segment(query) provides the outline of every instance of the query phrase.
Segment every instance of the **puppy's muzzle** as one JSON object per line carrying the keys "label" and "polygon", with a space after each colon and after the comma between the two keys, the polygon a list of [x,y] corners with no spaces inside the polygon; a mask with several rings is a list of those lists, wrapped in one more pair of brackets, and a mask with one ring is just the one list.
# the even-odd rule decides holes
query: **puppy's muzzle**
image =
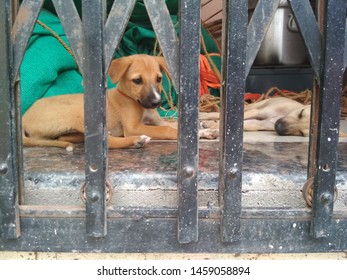
{"label": "puppy's muzzle", "polygon": [[142,106],[147,109],[154,109],[159,107],[162,103],[161,95],[154,89],[150,91],[150,92],[146,97],[140,100],[139,101]]}

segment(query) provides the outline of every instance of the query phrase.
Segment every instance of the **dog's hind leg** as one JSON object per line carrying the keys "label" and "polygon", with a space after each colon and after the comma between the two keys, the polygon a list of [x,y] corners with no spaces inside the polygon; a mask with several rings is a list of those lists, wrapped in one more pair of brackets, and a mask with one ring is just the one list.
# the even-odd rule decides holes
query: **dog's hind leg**
{"label": "dog's hind leg", "polygon": [[64,148],[68,151],[72,151],[73,149],[73,145],[72,143],[67,141],[63,141],[51,139],[32,138],[24,136],[23,137],[23,143],[25,147],[57,147]]}
{"label": "dog's hind leg", "polygon": [[64,141],[74,143],[83,143],[84,141],[84,134],[82,133],[77,132],[75,133],[71,133],[64,135],[61,136],[57,139],[60,141]]}

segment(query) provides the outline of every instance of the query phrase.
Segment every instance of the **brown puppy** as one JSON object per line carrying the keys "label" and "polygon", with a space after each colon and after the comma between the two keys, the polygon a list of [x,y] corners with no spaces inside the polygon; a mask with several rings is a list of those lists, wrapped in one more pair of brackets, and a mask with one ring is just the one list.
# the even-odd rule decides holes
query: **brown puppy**
{"label": "brown puppy", "polygon": [[[118,82],[118,87],[107,91],[107,112],[108,142],[109,148],[139,148],[148,142],[150,138],[157,139],[177,139],[177,129],[171,127],[161,119],[156,109],[161,105],[162,71],[168,72],[163,58],[144,55],[133,55],[124,58],[113,60],[109,70],[109,75],[114,83]],[[39,99],[23,116],[23,140],[24,146],[49,146],[62,147],[73,150],[73,143],[84,142],[84,94],[72,94]]]}

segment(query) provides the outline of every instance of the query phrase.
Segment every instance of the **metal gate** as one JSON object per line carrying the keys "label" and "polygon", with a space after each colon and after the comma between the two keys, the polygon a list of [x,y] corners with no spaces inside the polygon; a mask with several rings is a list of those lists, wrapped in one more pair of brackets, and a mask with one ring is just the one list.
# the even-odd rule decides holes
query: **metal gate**
{"label": "metal gate", "polygon": [[346,0],[318,1],[320,5],[318,23],[308,0],[288,0],[308,50],[310,62],[315,75],[315,87],[309,152],[308,177],[314,177],[313,208],[307,209],[242,207],[243,141],[243,98],[246,78],[280,0],[260,0],[248,25],[246,0],[225,0],[223,4],[222,67],[223,83],[221,91],[221,116],[219,156],[218,188],[219,204],[206,208],[198,207],[199,159],[198,118],[198,89],[200,38],[200,0],[181,0],[179,7],[179,38],[169,17],[165,0],[144,0],[148,12],[179,95],[179,138],[177,142],[177,173],[178,205],[174,207],[148,208],[113,208],[106,205],[106,184],[108,173],[108,154],[105,123],[105,88],[107,70],[136,1],[115,0],[106,22],[105,1],[87,0],[82,1],[82,21],[72,0],[53,0],[56,11],[63,25],[85,83],[85,166],[86,208],[54,207],[22,205],[23,185],[23,151],[21,141],[19,78],[18,73],[27,44],[44,0],[23,0],[20,7],[17,1],[6,0],[0,2],[0,121],[0,250],[131,252],[230,252],[234,253],[251,252],[319,252],[342,251],[347,249],[347,209],[333,212],[338,150],[339,120],[342,78],[347,61],[345,50]]}

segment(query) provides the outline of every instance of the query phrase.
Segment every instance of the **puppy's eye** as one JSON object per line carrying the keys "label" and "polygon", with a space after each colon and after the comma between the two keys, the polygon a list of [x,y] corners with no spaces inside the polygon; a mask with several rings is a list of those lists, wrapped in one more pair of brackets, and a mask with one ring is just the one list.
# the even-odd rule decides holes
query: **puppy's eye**
{"label": "puppy's eye", "polygon": [[143,83],[142,78],[136,78],[132,80],[134,84],[135,83],[137,85],[139,85]]}
{"label": "puppy's eye", "polygon": [[157,83],[160,83],[162,81],[162,77],[159,77],[158,75],[157,79]]}

